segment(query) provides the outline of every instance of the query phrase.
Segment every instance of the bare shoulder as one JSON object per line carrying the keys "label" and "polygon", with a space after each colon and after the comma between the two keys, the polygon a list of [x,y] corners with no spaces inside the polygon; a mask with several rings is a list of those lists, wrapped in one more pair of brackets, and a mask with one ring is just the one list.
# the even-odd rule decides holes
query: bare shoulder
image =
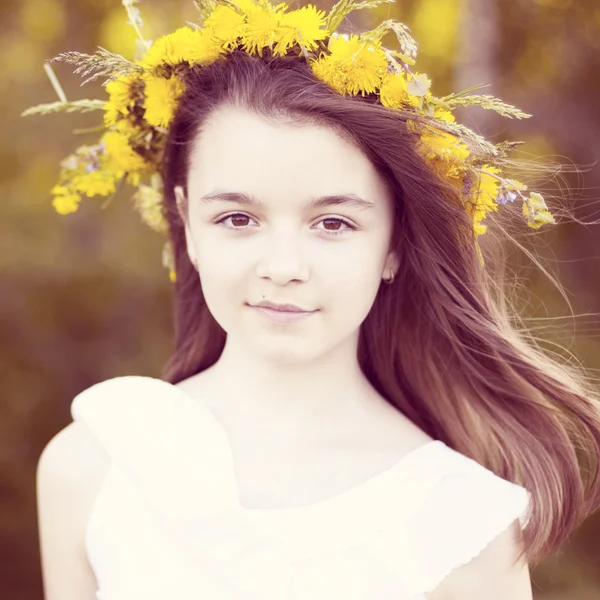
{"label": "bare shoulder", "polygon": [[78,600],[94,599],[97,587],[95,577],[87,559],[85,547],[85,533],[93,505],[109,467],[109,460],[103,450],[90,434],[84,424],[74,421],[54,435],[44,448],[38,460],[36,480],[38,528],[45,599]]}
{"label": "bare shoulder", "polygon": [[79,505],[84,505],[92,501],[106,474],[109,464],[108,457],[102,448],[92,436],[85,425],[79,422],[72,422],[55,434],[45,446],[39,458],[37,468],[37,483],[44,486],[43,490],[54,489],[61,489],[64,493],[75,494],[73,501],[77,500]]}
{"label": "bare shoulder", "polygon": [[479,555],[465,565],[456,569],[447,576],[435,590],[427,596],[427,600],[479,600],[483,598],[490,600],[533,600],[529,567],[525,560],[517,561],[518,554],[522,547],[522,533],[519,520],[515,520],[508,528],[493,539]]}

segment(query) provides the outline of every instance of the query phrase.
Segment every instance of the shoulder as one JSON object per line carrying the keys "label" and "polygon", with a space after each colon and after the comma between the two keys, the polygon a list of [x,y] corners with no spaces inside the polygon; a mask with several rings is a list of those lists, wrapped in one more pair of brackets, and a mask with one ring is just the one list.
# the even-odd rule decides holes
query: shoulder
{"label": "shoulder", "polygon": [[410,590],[436,600],[473,600],[477,598],[527,600],[531,598],[528,567],[523,561],[517,562],[522,548],[522,532],[528,525],[531,508],[531,494],[523,487],[498,476],[474,460],[455,451],[438,441],[415,456],[412,464],[416,490],[415,508],[409,520],[403,520],[401,525],[406,541],[403,545],[404,555],[411,566],[408,582]]}
{"label": "shoulder", "polygon": [[37,464],[37,476],[38,496],[40,500],[68,498],[71,503],[78,498],[82,504],[90,503],[89,495],[93,496],[104,478],[109,466],[109,458],[104,450],[93,437],[83,422],[72,422],[53,436],[43,449]]}
{"label": "shoulder", "polygon": [[86,550],[86,530],[95,500],[101,487],[109,466],[108,458],[83,425],[75,422],[68,425],[51,438],[40,455],[37,466],[36,483],[38,528],[44,595],[48,599],[94,598],[97,585],[93,571],[88,561]]}
{"label": "shoulder", "polygon": [[427,596],[427,600],[478,600],[484,597],[488,600],[532,600],[532,592],[529,568],[525,559],[517,560],[522,547],[522,532],[520,522],[516,518],[509,527],[497,535],[477,556],[464,565],[454,570]]}

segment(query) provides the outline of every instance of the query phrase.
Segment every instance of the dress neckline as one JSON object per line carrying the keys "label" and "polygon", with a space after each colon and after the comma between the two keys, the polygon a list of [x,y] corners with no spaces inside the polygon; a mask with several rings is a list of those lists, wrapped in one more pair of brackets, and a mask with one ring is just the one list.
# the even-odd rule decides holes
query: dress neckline
{"label": "dress neckline", "polygon": [[199,412],[208,420],[222,441],[224,466],[231,481],[235,496],[233,500],[236,512],[247,522],[259,524],[263,527],[270,524],[277,528],[283,523],[292,519],[297,523],[312,521],[316,517],[339,514],[341,510],[368,506],[372,503],[382,504],[388,501],[393,502],[394,491],[402,491],[405,496],[406,491],[400,483],[400,473],[411,471],[411,466],[416,466],[422,458],[441,449],[445,444],[440,440],[430,440],[406,453],[390,467],[371,476],[359,484],[321,500],[300,506],[277,508],[257,508],[244,506],[241,500],[241,494],[230,437],[226,429],[210,409],[181,388],[169,382],[159,379],[177,393],[186,405]]}

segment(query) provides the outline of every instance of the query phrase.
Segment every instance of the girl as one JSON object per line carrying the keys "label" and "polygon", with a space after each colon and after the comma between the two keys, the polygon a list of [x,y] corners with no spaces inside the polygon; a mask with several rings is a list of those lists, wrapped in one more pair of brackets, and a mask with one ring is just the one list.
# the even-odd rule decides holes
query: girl
{"label": "girl", "polygon": [[[100,174],[109,160],[128,161],[127,176],[151,173],[152,160],[159,161],[163,194],[159,214],[166,220],[175,277],[176,349],[161,378],[120,376],[84,389],[72,402],[73,422],[51,440],[39,460],[38,489],[42,562],[46,600],[143,598],[413,600],[526,600],[532,597],[529,567],[556,549],[600,501],[597,471],[585,482],[577,459],[598,460],[600,424],[597,400],[579,374],[543,354],[515,326],[491,271],[492,253],[475,240],[484,230],[481,205],[472,205],[473,192],[494,191],[494,198],[521,195],[525,214],[552,222],[536,195],[525,202],[522,183],[496,177],[498,169],[466,158],[477,154],[477,144],[443,132],[454,122],[450,115],[437,114],[440,143],[423,152],[429,119],[422,107],[434,98],[419,88],[423,76],[400,74],[410,86],[394,88],[403,105],[392,107],[386,78],[371,92],[366,76],[361,80],[366,95],[340,94],[341,79],[327,83],[327,65],[309,64],[304,54],[247,44],[258,10],[285,20],[280,8],[242,2],[218,6],[204,22],[226,52],[210,60],[190,59],[206,40],[190,29],[185,52],[179,36],[154,43],[142,63],[143,74],[134,71],[110,84],[105,120],[110,129],[95,157]],[[305,32],[293,48],[314,51],[325,38],[313,33],[313,49]],[[68,203],[71,191],[64,181],[56,202]],[[355,64],[344,81],[349,90],[360,67]],[[135,135],[144,126],[149,132],[144,146]],[[371,37],[371,55],[382,51]]]}

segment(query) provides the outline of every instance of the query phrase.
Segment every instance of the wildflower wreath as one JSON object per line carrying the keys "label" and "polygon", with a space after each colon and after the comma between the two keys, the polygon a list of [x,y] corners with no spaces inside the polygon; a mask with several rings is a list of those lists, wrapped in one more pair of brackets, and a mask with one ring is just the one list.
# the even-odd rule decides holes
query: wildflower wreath
{"label": "wildflower wreath", "polygon": [[[102,110],[104,132],[97,144],[80,146],[62,162],[59,181],[52,189],[54,209],[62,215],[76,212],[83,196],[113,196],[124,181],[136,187],[134,205],[147,225],[165,236],[169,229],[162,210],[162,187],[160,168],[167,132],[185,88],[184,76],[187,69],[209,65],[237,48],[261,58],[266,47],[276,56],[297,56],[306,61],[315,76],[341,95],[373,94],[386,107],[415,113],[427,118],[428,126],[412,124],[419,135],[418,150],[434,170],[463,193],[465,207],[473,221],[475,237],[484,234],[487,228],[482,222],[488,212],[498,210],[498,206],[519,199],[529,227],[536,229],[544,224],[555,222],[540,194],[532,191],[526,197],[527,186],[516,180],[503,177],[500,166],[510,150],[522,142],[504,142],[494,145],[455,120],[451,110],[461,106],[479,106],[510,118],[527,118],[531,116],[489,95],[466,95],[478,87],[439,98],[430,93],[431,82],[427,75],[410,70],[416,60],[417,46],[406,26],[394,20],[386,20],[373,30],[349,35],[335,32],[347,15],[354,10],[375,7],[395,0],[340,0],[327,14],[311,5],[290,11],[284,2],[274,6],[266,0],[193,0],[200,13],[201,25],[185,26],[152,42],[145,40],[141,32],[143,23],[135,0],[121,0],[137,36],[137,58],[131,60],[102,48],[92,55],[75,52],[62,53],[49,62],[61,61],[77,65],[75,73],[86,77],[85,83],[103,77],[108,99],[68,101],[49,64],[44,66],[61,101],[28,108],[22,115]],[[171,245],[166,241],[163,252],[163,265],[169,269],[171,281],[176,279]],[[381,38],[392,31],[399,42],[400,51],[382,47]]]}

